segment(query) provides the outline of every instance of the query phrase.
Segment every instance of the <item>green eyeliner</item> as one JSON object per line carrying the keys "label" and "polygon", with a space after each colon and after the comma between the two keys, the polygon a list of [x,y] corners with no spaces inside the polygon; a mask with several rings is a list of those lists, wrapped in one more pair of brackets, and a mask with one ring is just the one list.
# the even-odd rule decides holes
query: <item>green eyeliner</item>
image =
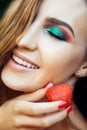
{"label": "green eyeliner", "polygon": [[66,40],[66,38],[62,31],[61,30],[61,29],[55,26],[52,26],[48,28],[47,31],[52,35],[60,40]]}

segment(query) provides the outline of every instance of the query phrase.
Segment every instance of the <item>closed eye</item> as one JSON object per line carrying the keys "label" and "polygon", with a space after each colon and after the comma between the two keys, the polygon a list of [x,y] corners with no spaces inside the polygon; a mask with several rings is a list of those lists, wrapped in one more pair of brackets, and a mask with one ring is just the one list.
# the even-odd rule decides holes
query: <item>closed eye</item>
{"label": "closed eye", "polygon": [[47,28],[45,28],[45,31],[53,37],[59,39],[57,40],[67,41],[67,39],[64,33],[59,27],[55,26],[51,26]]}

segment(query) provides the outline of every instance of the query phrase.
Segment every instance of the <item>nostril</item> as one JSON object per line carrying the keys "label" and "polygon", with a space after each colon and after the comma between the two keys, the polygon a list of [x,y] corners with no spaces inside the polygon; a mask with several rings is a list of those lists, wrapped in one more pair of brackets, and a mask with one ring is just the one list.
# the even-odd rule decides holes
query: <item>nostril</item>
{"label": "nostril", "polygon": [[34,40],[29,38],[29,39],[25,37],[19,36],[16,40],[16,42],[17,46],[21,48],[25,48],[31,51],[33,51],[37,49],[37,44],[35,38]]}
{"label": "nostril", "polygon": [[19,36],[18,36],[16,40],[16,44],[21,47],[27,46],[25,45],[28,44],[28,40],[25,35],[24,37],[23,34]]}

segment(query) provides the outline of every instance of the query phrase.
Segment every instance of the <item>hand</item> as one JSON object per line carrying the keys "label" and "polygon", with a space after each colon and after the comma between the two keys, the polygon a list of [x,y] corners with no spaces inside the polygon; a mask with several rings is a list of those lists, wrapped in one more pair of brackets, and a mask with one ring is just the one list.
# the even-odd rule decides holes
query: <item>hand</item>
{"label": "hand", "polygon": [[61,103],[63,103],[62,101],[52,102],[47,102],[37,103],[37,101],[40,101],[45,95],[46,91],[48,87],[41,89],[29,94],[25,94],[8,101],[1,106],[0,111],[0,129],[3,130],[42,130],[48,127],[49,127],[59,121],[64,119],[66,117],[69,110],[69,108],[67,108],[66,107],[67,104],[65,102],[65,105],[63,105],[62,104],[63,108],[66,108],[66,109],[61,109]]}

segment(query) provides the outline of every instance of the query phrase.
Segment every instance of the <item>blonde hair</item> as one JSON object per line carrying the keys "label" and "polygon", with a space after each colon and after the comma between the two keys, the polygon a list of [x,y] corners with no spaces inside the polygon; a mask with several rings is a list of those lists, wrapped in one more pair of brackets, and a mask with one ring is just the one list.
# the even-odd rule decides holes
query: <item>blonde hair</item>
{"label": "blonde hair", "polygon": [[7,61],[11,54],[12,49],[16,46],[16,45],[15,41],[19,34],[20,35],[24,30],[25,32],[28,27],[29,29],[29,27],[35,18],[37,14],[40,4],[43,1],[41,0],[14,0],[11,4],[9,8],[6,12],[1,21],[0,22],[0,72]]}

